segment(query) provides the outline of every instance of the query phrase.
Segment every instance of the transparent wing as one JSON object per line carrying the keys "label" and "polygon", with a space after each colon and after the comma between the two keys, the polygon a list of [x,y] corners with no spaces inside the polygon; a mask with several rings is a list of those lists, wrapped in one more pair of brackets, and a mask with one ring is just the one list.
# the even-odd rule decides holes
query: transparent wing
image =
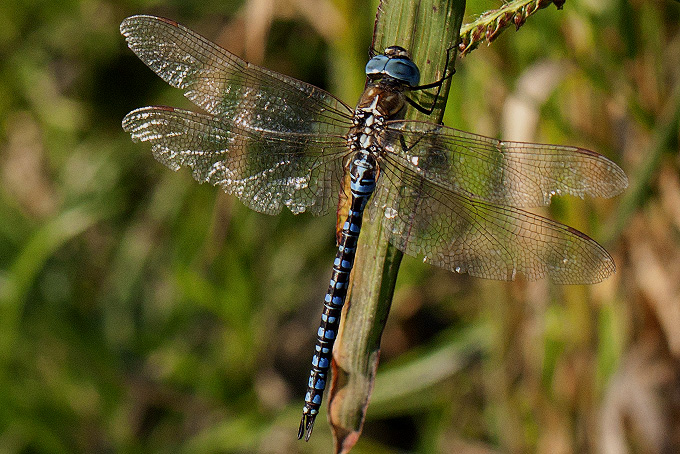
{"label": "transparent wing", "polygon": [[611,197],[621,192],[628,184],[626,175],[616,164],[601,155],[582,148],[539,144],[501,141],[439,125],[415,121],[394,121],[388,123],[382,145],[386,152],[386,159],[400,165],[450,191],[472,195],[476,198],[490,203],[520,207],[532,207],[548,205],[553,195],[568,194],[579,196]]}
{"label": "transparent wing", "polygon": [[335,208],[343,174],[343,156],[349,152],[344,138],[339,136],[263,131],[241,128],[213,116],[167,107],[145,107],[131,112],[123,119],[123,129],[131,134],[133,140],[150,142],[155,157],[173,170],[186,166],[190,167],[196,180],[221,186],[226,192],[234,194],[246,205],[257,211],[269,214],[277,214],[286,205],[294,214],[307,210],[317,215],[324,214]]}
{"label": "transparent wing", "polygon": [[122,22],[120,29],[132,51],[148,66],[172,86],[182,89],[188,99],[208,112],[237,126],[254,130],[303,133],[344,134],[351,125],[351,109],[332,95],[314,86],[246,62],[194,32],[171,20],[150,16],[132,16]]}
{"label": "transparent wing", "polygon": [[521,273],[530,281],[548,276],[557,284],[582,284],[600,282],[615,271],[613,259],[598,243],[574,229],[520,209],[491,204],[448,189],[409,170],[383,164],[374,203],[371,207],[373,218],[382,217],[390,243],[409,255],[425,257],[425,261],[450,270],[484,278],[513,281],[517,273]]}

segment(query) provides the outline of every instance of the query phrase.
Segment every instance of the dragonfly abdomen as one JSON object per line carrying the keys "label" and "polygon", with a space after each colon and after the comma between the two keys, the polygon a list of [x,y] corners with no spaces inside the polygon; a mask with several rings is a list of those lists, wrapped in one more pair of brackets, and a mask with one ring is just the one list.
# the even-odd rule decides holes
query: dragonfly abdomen
{"label": "dragonfly abdomen", "polygon": [[350,275],[353,265],[365,207],[375,189],[377,168],[375,158],[364,151],[359,151],[351,161],[350,170],[352,200],[346,221],[343,226],[329,286],[325,299],[321,320],[317,336],[303,412],[298,434],[298,438],[309,439],[313,428],[314,420],[319,411],[328,376],[332,355],[332,350],[338,331],[342,308],[346,298]]}

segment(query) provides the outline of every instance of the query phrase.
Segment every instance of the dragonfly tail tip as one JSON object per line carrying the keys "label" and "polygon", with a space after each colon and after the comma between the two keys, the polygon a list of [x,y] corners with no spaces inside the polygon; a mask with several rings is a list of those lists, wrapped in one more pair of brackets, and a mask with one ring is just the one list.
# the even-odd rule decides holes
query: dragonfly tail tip
{"label": "dragonfly tail tip", "polygon": [[300,424],[298,432],[298,440],[302,439],[304,435],[305,441],[308,441],[311,436],[315,420],[315,415],[303,414]]}

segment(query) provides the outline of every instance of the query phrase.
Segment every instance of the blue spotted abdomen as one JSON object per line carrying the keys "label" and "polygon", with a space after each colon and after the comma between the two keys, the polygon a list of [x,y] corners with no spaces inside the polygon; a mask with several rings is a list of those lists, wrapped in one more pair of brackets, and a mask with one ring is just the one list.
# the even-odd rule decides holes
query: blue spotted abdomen
{"label": "blue spotted abdomen", "polygon": [[375,158],[367,152],[358,151],[350,163],[351,190],[352,198],[347,218],[343,226],[329,286],[325,299],[320,325],[318,330],[313,359],[298,437],[308,439],[311,434],[315,418],[318,413],[327,381],[332,355],[332,350],[337,334],[342,309],[347,293],[350,275],[353,266],[364,210],[369,199],[375,189],[377,169]]}

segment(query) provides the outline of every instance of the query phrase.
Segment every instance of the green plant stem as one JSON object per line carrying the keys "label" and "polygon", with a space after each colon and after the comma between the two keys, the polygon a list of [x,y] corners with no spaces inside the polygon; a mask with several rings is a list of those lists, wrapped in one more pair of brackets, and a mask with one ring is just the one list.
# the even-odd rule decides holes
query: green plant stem
{"label": "green plant stem", "polygon": [[[377,368],[380,348],[380,341],[391,303],[402,253],[387,242],[380,219],[364,223],[356,257],[348,302],[343,312],[343,320],[334,351],[333,376],[329,404],[329,412],[336,442],[336,452],[348,452],[360,435]],[[421,83],[425,84],[443,79],[447,66],[447,55],[450,59],[448,71],[452,70],[455,59],[457,42],[465,6],[465,0],[432,0],[408,1],[386,0],[379,7],[375,30],[373,47],[378,52],[391,45],[399,45],[409,50],[421,73]],[[441,122],[451,78],[444,81],[435,111],[428,116],[413,109],[408,109],[407,118]]]}

